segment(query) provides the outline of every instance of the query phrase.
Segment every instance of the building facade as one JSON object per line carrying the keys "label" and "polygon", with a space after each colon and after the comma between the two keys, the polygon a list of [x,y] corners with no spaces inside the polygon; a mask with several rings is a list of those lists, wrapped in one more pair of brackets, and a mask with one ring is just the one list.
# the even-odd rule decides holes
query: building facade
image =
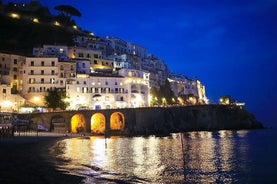
{"label": "building facade", "polygon": [[149,80],[149,74],[140,71],[130,70],[126,69],[119,71],[119,75],[107,74],[93,74],[89,75],[85,74],[77,74],[77,77],[71,80],[66,84],[67,101],[70,105],[67,109],[77,109],[81,108],[94,109],[127,108],[144,107],[149,106],[149,97],[150,93]]}

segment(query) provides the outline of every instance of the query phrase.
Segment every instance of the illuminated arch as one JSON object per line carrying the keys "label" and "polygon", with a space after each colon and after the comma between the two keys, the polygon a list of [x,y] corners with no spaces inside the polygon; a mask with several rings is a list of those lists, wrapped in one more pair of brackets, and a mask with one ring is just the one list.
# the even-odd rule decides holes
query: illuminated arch
{"label": "illuminated arch", "polygon": [[110,118],[110,129],[113,130],[123,130],[125,126],[125,123],[124,114],[120,112],[116,112],[112,113],[112,114]]}
{"label": "illuminated arch", "polygon": [[105,116],[101,113],[96,113],[92,116],[91,121],[91,133],[99,134],[103,134],[105,133],[106,125],[105,127],[106,121]]}
{"label": "illuminated arch", "polygon": [[85,118],[83,114],[75,114],[71,119],[71,131],[72,133],[76,133],[85,132],[86,128],[85,129],[86,125],[86,121]]}

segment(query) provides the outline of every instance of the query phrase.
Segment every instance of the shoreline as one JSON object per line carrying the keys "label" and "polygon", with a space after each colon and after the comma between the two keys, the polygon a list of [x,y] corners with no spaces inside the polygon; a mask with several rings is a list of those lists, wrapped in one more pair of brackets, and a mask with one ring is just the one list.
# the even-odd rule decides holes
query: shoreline
{"label": "shoreline", "polygon": [[10,184],[14,183],[27,184],[38,183],[47,184],[52,183],[71,184],[76,184],[80,183],[84,178],[80,176],[72,175],[63,171],[58,170],[55,165],[57,158],[50,154],[50,148],[54,146],[56,142],[69,137],[61,136],[23,136],[21,137],[17,137],[2,139],[0,141],[0,184]]}

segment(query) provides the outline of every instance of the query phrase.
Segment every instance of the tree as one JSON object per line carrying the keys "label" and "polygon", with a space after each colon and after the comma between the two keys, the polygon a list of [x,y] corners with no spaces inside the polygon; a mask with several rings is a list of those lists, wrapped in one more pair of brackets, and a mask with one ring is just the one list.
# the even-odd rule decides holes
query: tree
{"label": "tree", "polygon": [[[164,105],[176,103],[174,94],[172,90],[171,89],[170,84],[168,80],[166,80],[164,85],[161,85],[159,89],[155,88],[151,88],[150,92],[153,98],[152,97],[151,105]],[[173,100],[174,98],[174,102]]]}
{"label": "tree", "polygon": [[55,110],[55,109],[60,108],[64,110],[64,108],[65,110],[68,104],[64,102],[64,100],[66,96],[64,91],[59,91],[59,90],[55,88],[54,90],[49,90],[47,95],[45,97],[46,106],[49,108],[51,108]]}
{"label": "tree", "polygon": [[70,18],[70,20],[72,16],[74,16],[81,17],[82,15],[75,7],[68,5],[57,5],[59,6],[55,6],[54,9],[61,12],[61,14],[63,14]]}

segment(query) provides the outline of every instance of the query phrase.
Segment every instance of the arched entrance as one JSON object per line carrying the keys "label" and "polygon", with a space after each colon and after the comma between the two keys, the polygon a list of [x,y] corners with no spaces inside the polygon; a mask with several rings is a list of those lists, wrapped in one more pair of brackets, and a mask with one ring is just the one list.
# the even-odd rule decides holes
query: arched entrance
{"label": "arched entrance", "polygon": [[51,121],[50,130],[50,131],[59,132],[65,132],[65,121],[64,117],[63,117],[59,115],[55,116],[54,116]]}
{"label": "arched entrance", "polygon": [[71,119],[71,132],[74,133],[78,133],[85,132],[86,128],[85,129],[86,125],[85,118],[83,114],[75,114]]}
{"label": "arched entrance", "polygon": [[112,114],[110,118],[110,129],[113,130],[123,130],[125,126],[125,123],[124,114],[120,112],[116,112],[112,113]]}
{"label": "arched entrance", "polygon": [[91,133],[100,134],[104,134],[105,132],[106,127],[105,125],[106,121],[105,116],[101,113],[96,113],[92,116],[91,121]]}

